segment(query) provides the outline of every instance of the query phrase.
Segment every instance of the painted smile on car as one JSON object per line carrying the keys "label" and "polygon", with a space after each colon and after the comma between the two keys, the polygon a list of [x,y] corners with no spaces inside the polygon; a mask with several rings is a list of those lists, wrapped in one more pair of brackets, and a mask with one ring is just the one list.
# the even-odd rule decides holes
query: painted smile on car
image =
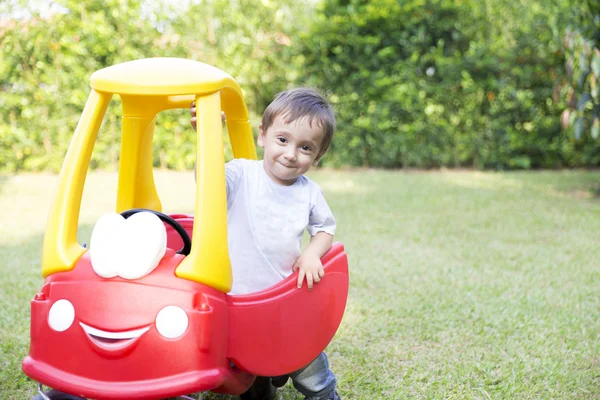
{"label": "painted smile on car", "polygon": [[103,350],[110,351],[121,351],[133,346],[136,341],[151,328],[149,326],[143,328],[117,332],[111,332],[92,327],[81,322],[78,323],[83,329],[91,344]]}

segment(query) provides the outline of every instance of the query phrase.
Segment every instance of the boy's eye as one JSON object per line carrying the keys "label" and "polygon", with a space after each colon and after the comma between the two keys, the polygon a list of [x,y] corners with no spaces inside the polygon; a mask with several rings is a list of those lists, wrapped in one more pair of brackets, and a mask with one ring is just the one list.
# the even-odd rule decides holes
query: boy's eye
{"label": "boy's eye", "polygon": [[287,141],[288,140],[284,137],[278,137],[277,140],[281,143],[286,143]]}
{"label": "boy's eye", "polygon": [[303,145],[301,148],[302,150],[306,152],[310,152],[312,149],[311,147],[307,145]]}

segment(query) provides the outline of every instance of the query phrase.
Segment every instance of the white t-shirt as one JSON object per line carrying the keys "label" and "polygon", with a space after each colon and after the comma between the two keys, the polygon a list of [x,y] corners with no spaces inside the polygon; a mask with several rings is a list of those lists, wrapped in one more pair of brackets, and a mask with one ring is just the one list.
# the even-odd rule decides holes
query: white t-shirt
{"label": "white t-shirt", "polygon": [[336,225],[335,220],[319,186],[306,177],[300,176],[294,184],[287,186],[277,184],[268,176],[261,161],[235,159],[225,165],[227,191],[228,221],[228,244],[233,276],[232,294],[244,294],[265,289],[284,279],[291,274],[294,262],[301,255],[301,241],[305,228],[312,236],[321,231],[334,235]]}

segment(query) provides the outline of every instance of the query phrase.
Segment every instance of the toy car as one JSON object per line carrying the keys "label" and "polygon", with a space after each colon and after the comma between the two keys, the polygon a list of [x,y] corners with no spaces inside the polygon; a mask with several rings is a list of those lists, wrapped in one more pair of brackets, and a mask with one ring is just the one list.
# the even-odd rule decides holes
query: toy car
{"label": "toy car", "polygon": [[[263,291],[246,295],[229,295],[232,279],[227,244],[226,201],[221,115],[225,111],[234,158],[257,158],[246,107],[239,87],[232,77],[217,68],[195,61],[172,58],[152,58],[123,63],[97,71],[91,77],[91,92],[61,169],[58,191],[50,210],[43,246],[42,261],[43,286],[31,301],[31,341],[29,354],[21,363],[25,374],[41,384],[72,395],[97,399],[158,399],[206,391],[239,394],[249,389],[256,375],[271,376],[286,374],[308,364],[329,344],[342,320],[348,292],[348,265],[343,246],[338,243],[324,256],[325,278],[310,291],[296,288],[297,273]],[[187,107],[195,99],[197,111],[197,189],[194,215],[164,215],[154,181],[152,165],[152,142],[156,115],[163,110]],[[103,116],[114,93],[120,95],[123,112],[116,213],[101,217],[94,228],[89,250],[77,243],[76,236],[82,193],[92,151]],[[53,390],[42,396],[52,397]]]}

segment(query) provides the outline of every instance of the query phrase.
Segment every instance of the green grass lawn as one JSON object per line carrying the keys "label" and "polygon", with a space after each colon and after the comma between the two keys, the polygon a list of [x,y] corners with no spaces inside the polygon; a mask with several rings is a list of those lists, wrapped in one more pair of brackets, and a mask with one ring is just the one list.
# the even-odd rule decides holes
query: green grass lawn
{"label": "green grass lawn", "polygon": [[[541,172],[487,173],[468,171],[413,172],[320,170],[310,175],[322,186],[338,222],[338,240],[343,242],[349,255],[351,282],[348,304],[341,327],[327,350],[343,399],[600,399],[600,172]],[[55,189],[55,175],[21,175],[0,178],[0,399],[28,399],[33,395],[34,383],[22,374],[19,364],[28,351],[29,301],[42,283],[39,263],[43,231],[50,201]],[[81,241],[88,241],[91,227],[98,216],[115,208],[116,175],[98,172],[90,174],[84,195],[80,234]],[[166,212],[192,211],[194,186],[192,173],[157,172],[157,183]],[[280,392],[283,399],[302,399],[289,385]]]}

